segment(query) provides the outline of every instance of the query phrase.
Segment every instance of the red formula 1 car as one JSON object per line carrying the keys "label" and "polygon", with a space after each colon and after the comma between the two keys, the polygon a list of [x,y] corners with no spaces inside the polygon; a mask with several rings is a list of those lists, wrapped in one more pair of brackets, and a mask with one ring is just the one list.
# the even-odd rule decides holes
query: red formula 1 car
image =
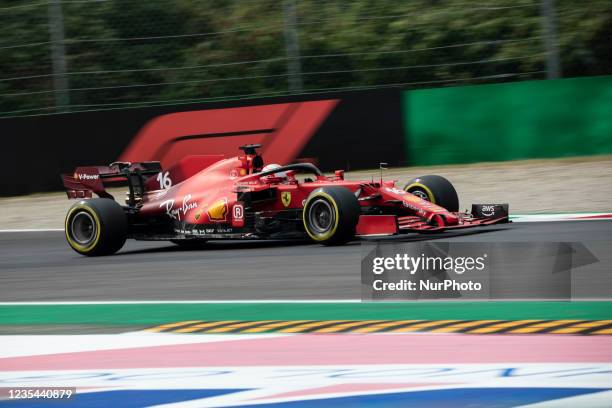
{"label": "red formula 1 car", "polygon": [[[140,240],[168,240],[178,244],[191,244],[211,239],[280,238],[310,237],[313,241],[327,245],[343,244],[359,236],[392,235],[410,232],[431,232],[508,222],[508,205],[488,204],[473,205],[472,214],[459,212],[457,193],[449,181],[439,176],[425,176],[414,179],[402,189],[396,187],[395,181],[372,180],[346,181],[342,170],[336,170],[333,176],[326,176],[315,166],[309,163],[264,166],[264,160],[255,150],[261,145],[247,145],[241,147],[245,154],[236,157],[212,156],[188,156],[171,168],[163,171],[159,162],[113,163],[108,166],[78,167],[72,175],[62,175],[69,198],[80,199],[69,210],[65,220],[65,233],[69,245],[80,254],[93,256],[111,254],[119,250],[128,238]],[[125,206],[120,205],[105,189],[105,184],[127,181],[129,189]],[[92,198],[94,192],[100,198]]]}

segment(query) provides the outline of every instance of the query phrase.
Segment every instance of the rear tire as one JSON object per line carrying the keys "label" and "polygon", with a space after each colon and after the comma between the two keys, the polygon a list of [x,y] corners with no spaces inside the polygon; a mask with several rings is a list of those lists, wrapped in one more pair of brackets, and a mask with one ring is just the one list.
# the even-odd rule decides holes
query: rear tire
{"label": "rear tire", "polygon": [[445,178],[437,175],[426,175],[414,179],[407,183],[404,190],[444,208],[451,212],[457,212],[459,209],[459,201],[457,193],[451,182]]}
{"label": "rear tire", "polygon": [[94,198],[96,199],[83,200],[76,203],[70,208],[65,220],[65,233],[67,241],[71,248],[80,254],[90,256],[110,255],[120,250],[126,241],[128,226],[127,217],[122,207],[114,200],[103,198]]}
{"label": "rear tire", "polygon": [[326,245],[340,245],[354,239],[361,208],[355,195],[349,190],[343,187],[337,186],[323,187],[313,191],[306,200],[303,211],[303,222],[306,232],[313,241]]}

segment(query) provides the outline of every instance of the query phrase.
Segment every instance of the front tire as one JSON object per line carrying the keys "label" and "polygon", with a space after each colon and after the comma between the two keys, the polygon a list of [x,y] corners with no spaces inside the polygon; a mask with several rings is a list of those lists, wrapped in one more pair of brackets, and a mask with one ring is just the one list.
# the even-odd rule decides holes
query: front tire
{"label": "front tire", "polygon": [[354,239],[361,208],[355,195],[349,190],[343,187],[337,186],[318,188],[312,192],[307,199],[303,211],[303,222],[305,230],[311,239],[316,242],[326,245],[340,245]]}
{"label": "front tire", "polygon": [[70,208],[65,220],[65,233],[67,241],[71,248],[80,254],[90,256],[110,255],[118,251],[126,242],[128,226],[126,214],[121,206],[113,200],[104,198],[94,198],[96,199],[83,200],[76,203]]}
{"label": "front tire", "polygon": [[404,190],[444,208],[451,212],[457,212],[459,209],[459,201],[457,193],[451,182],[445,178],[437,175],[426,175],[414,179],[407,183]]}

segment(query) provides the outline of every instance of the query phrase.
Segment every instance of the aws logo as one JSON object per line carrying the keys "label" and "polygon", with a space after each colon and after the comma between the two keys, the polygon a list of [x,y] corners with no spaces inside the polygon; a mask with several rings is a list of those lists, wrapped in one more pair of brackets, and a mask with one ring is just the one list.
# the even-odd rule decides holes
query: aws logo
{"label": "aws logo", "polygon": [[490,217],[494,215],[495,213],[495,205],[483,205],[481,208],[481,212],[483,216],[488,217]]}

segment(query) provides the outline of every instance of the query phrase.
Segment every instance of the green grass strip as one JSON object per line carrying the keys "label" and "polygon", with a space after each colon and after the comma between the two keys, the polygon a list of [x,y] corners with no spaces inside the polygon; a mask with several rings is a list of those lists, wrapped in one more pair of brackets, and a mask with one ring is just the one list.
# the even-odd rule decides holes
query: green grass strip
{"label": "green grass strip", "polygon": [[394,303],[250,303],[134,304],[87,304],[65,305],[0,305],[0,324],[9,325],[60,324],[152,325],[189,320],[362,320],[376,319],[391,320],[416,319],[430,320],[445,319],[470,320],[488,319],[511,320],[534,319],[582,319],[589,320],[612,319],[612,302],[599,301],[579,302],[539,301],[523,301],[519,302],[416,302]]}

